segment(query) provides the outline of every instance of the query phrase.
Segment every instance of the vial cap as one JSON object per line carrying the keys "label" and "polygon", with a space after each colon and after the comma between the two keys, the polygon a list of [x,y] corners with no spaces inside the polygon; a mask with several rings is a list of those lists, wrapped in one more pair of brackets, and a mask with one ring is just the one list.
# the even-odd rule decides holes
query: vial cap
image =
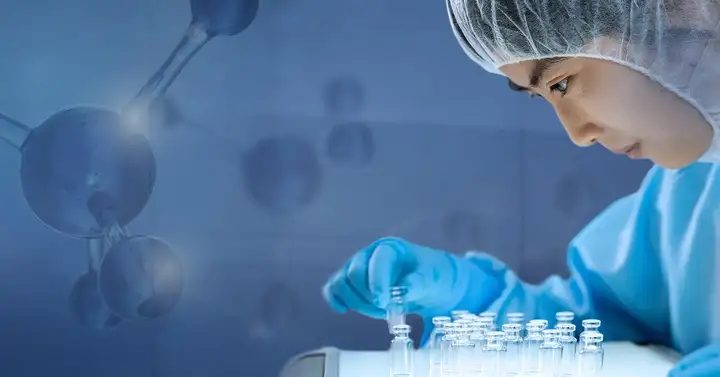
{"label": "vial cap", "polygon": [[490,318],[494,320],[497,318],[497,313],[493,312],[482,312],[484,313],[480,313],[480,317],[485,318]]}
{"label": "vial cap", "polygon": [[518,324],[505,324],[503,325],[502,326],[502,330],[507,333],[515,334],[521,331],[522,330],[522,326]]}
{"label": "vial cap", "polygon": [[494,319],[489,317],[479,317],[478,320],[478,322],[486,324],[491,325],[494,323]]}
{"label": "vial cap", "polygon": [[450,317],[444,316],[435,316],[437,317],[433,317],[432,322],[434,325],[439,326],[443,325],[452,321]]}
{"label": "vial cap", "polygon": [[451,323],[448,323],[444,324],[444,329],[445,327],[446,331],[453,331],[458,329],[462,327],[461,326],[460,324],[449,322]]}
{"label": "vial cap", "polygon": [[507,313],[507,317],[510,322],[522,322],[524,319],[524,313],[518,312]]}
{"label": "vial cap", "polygon": [[530,321],[527,325],[527,330],[533,332],[537,332],[541,331],[545,329],[545,325],[541,323]]}
{"label": "vial cap", "polygon": [[564,311],[556,313],[556,319],[559,321],[572,321],[576,315],[572,312],[567,311]]}
{"label": "vial cap", "polygon": [[602,333],[596,332],[586,332],[581,335],[582,340],[586,343],[596,343],[601,342],[604,340],[604,336]]}
{"label": "vial cap", "polygon": [[568,323],[560,323],[562,324],[558,324],[556,328],[562,333],[573,333],[576,331],[576,327],[574,324]]}
{"label": "vial cap", "polygon": [[479,317],[473,314],[467,313],[460,315],[459,318],[461,320],[466,320],[475,321],[479,319]]}
{"label": "vial cap", "polygon": [[558,330],[554,330],[550,329],[552,330],[546,330],[542,331],[543,337],[547,339],[550,339],[557,338],[560,336],[560,332]]}
{"label": "vial cap", "polygon": [[409,334],[410,332],[410,326],[408,325],[403,325],[397,325],[393,326],[393,332],[396,334]]}
{"label": "vial cap", "polygon": [[539,319],[534,319],[529,322],[529,326],[531,324],[536,324],[538,325],[543,329],[547,328],[548,324],[548,322],[547,320]]}
{"label": "vial cap", "polygon": [[490,331],[492,332],[488,332],[487,335],[486,335],[489,340],[504,340],[505,338],[505,333],[501,331]]}
{"label": "vial cap", "polygon": [[408,291],[408,288],[404,286],[396,286],[391,288],[391,296],[395,297],[402,296],[406,295]]}
{"label": "vial cap", "polygon": [[601,321],[597,319],[587,319],[582,321],[582,325],[585,327],[600,327],[601,325]]}

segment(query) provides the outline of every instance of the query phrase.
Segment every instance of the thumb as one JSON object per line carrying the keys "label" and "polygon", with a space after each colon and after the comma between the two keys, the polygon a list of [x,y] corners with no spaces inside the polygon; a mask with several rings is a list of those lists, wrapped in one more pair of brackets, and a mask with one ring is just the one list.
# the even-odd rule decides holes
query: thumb
{"label": "thumb", "polygon": [[390,291],[391,287],[396,286],[398,281],[401,268],[400,257],[400,251],[395,248],[393,244],[381,243],[374,250],[368,264],[368,286],[375,305],[379,308],[384,309],[388,306],[390,299]]}

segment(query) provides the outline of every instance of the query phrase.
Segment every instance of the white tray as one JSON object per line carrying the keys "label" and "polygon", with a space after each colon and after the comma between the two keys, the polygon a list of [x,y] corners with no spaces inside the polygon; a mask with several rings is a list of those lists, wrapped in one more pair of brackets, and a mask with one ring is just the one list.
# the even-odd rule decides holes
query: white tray
{"label": "white tray", "polygon": [[[287,363],[280,374],[281,377],[388,377],[387,354],[382,351],[345,351],[334,348],[324,348],[296,356]],[[630,343],[623,342],[615,343],[610,342],[605,344],[605,367],[602,375],[610,377],[664,377],[681,356],[670,350],[654,346],[640,346]],[[430,377],[426,350],[418,350],[415,357],[416,365],[415,377]]]}

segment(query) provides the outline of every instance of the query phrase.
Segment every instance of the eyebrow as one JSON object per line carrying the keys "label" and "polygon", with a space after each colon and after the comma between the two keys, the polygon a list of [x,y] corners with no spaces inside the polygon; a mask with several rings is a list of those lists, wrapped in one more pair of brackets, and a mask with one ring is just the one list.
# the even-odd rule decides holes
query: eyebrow
{"label": "eyebrow", "polygon": [[529,78],[530,87],[537,88],[539,84],[543,79],[547,72],[549,70],[556,65],[568,59],[568,57],[556,57],[550,58],[543,59],[536,61]]}
{"label": "eyebrow", "polygon": [[547,58],[535,61],[529,77],[530,88],[521,86],[516,84],[511,80],[508,80],[509,85],[512,90],[517,91],[527,91],[531,88],[537,88],[542,80],[543,81],[545,75],[551,68],[560,63],[570,58],[566,57],[555,57],[553,58]]}

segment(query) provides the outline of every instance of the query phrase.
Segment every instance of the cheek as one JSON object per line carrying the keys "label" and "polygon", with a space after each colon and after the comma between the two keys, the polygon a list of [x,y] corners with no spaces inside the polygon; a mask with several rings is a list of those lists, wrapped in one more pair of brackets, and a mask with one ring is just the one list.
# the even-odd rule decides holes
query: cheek
{"label": "cheek", "polygon": [[617,131],[628,136],[642,138],[665,138],[676,137],[682,133],[684,125],[697,122],[697,113],[692,106],[643,76],[639,79],[623,80],[622,84],[597,86],[593,91],[584,93],[581,106],[592,120],[603,127]]}

